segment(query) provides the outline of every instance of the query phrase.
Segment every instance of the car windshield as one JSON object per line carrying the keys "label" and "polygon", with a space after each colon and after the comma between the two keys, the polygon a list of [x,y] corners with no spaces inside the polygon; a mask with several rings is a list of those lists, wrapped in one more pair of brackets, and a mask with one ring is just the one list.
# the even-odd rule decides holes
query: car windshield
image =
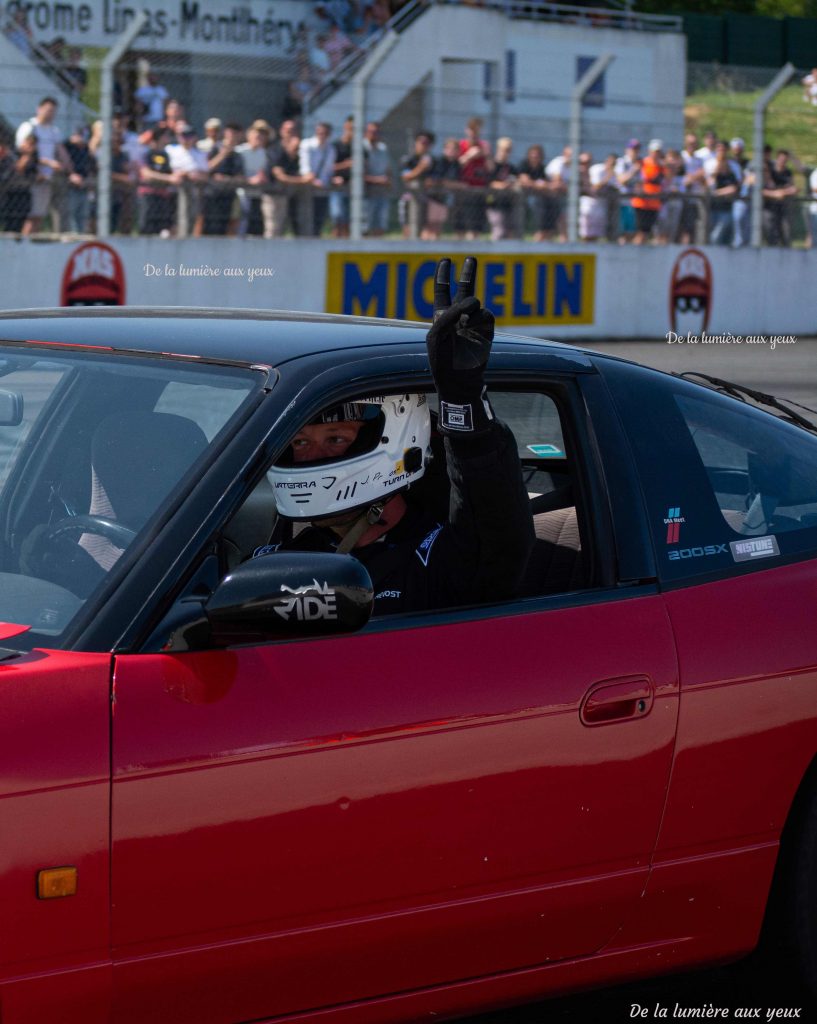
{"label": "car windshield", "polygon": [[134,357],[64,347],[0,345],[0,622],[30,627],[26,633],[11,637],[12,629],[0,627],[0,646],[16,648],[57,647],[83,607],[116,572],[124,572],[138,548],[137,539],[147,536],[182,491],[184,481],[196,479],[214,441],[241,415],[248,396],[264,384],[262,374],[246,369],[201,364],[182,359]]}

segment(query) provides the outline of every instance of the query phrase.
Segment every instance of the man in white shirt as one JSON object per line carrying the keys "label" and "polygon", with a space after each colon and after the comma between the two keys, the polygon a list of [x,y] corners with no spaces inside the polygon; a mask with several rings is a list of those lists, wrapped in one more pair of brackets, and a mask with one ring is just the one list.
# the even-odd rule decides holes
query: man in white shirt
{"label": "man in white shirt", "polygon": [[206,155],[196,145],[196,131],[190,124],[182,123],[177,130],[177,142],[166,147],[172,172],[179,172],[185,176],[185,180],[196,181],[206,180],[208,169],[208,163]]}
{"label": "man in white shirt", "polygon": [[705,161],[715,157],[715,149],[717,142],[717,137],[715,132],[711,130],[707,130],[704,134],[704,145],[695,151],[694,155],[705,162]]}
{"label": "man in white shirt", "polygon": [[800,80],[803,87],[803,97],[804,101],[814,106],[817,106],[817,68],[813,68],[810,73],[805,76]]}
{"label": "man in white shirt", "polygon": [[205,136],[196,143],[197,148],[209,156],[211,155],[214,149],[218,148],[220,143],[222,128],[222,123],[220,119],[216,117],[211,117],[206,120],[204,124]]}
{"label": "man in white shirt", "polygon": [[299,148],[300,174],[307,177],[315,189],[321,191],[312,197],[312,224],[310,234],[320,236],[327,215],[329,199],[326,191],[330,186],[337,157],[336,148],[330,140],[332,126],[324,121],[315,126],[315,135],[302,141]]}
{"label": "man in white shirt", "polygon": [[550,182],[551,197],[556,207],[557,213],[557,227],[560,241],[566,241],[566,216],[567,194],[571,171],[572,157],[572,150],[570,146],[565,146],[561,155],[554,158],[547,164],[546,171],[547,177]]}
{"label": "man in white shirt", "polygon": [[273,134],[272,126],[263,119],[257,119],[250,126],[246,134],[247,141],[236,147],[236,152],[241,156],[247,185],[251,187],[251,192],[242,188],[237,189],[241,211],[241,217],[238,236],[243,237],[249,234],[262,234],[266,238],[273,238],[274,226],[274,210],[273,201],[276,197],[260,189],[270,185],[270,171],[272,162],[268,150]]}
{"label": "man in white shirt", "polygon": [[[684,170],[680,184],[684,197],[679,226],[679,241],[683,244],[695,244],[697,227],[704,209],[704,200],[692,197],[703,196],[706,191],[706,175],[704,167],[704,159],[697,154],[704,151],[707,147],[698,147],[698,139],[694,133],[687,133],[685,137],[685,145],[680,154]],[[709,132],[707,137],[712,137],[713,133]]]}
{"label": "man in white shirt", "polygon": [[[19,125],[15,138],[15,146],[19,150],[24,140],[33,135],[36,140],[38,156],[38,180],[31,187],[32,203],[28,217],[23,227],[23,234],[27,235],[39,230],[42,221],[49,209],[52,199],[53,177],[55,173],[68,174],[72,171],[70,160],[62,141],[62,134],[54,122],[58,103],[53,97],[44,97],[38,106],[36,116]],[[62,222],[61,211],[54,209],[52,213],[52,229],[57,232],[61,230]]]}
{"label": "man in white shirt", "polygon": [[607,235],[611,219],[608,214],[610,203],[619,195],[615,169],[618,158],[615,153],[610,153],[604,162],[591,163],[590,154],[580,154],[580,174],[582,178],[582,192],[579,202],[579,238],[584,241],[594,241]]}
{"label": "man in white shirt", "polygon": [[812,201],[809,205],[809,246],[813,249],[817,249],[817,169],[814,169],[809,178],[809,188]]}
{"label": "man in white shirt", "polygon": [[181,186],[178,193],[180,206],[178,221],[181,232],[199,237],[201,233],[202,223],[201,212],[203,204],[202,190],[209,176],[207,155],[196,147],[196,130],[188,123],[182,123],[177,126],[177,143],[167,146],[166,150],[169,158],[171,171]]}

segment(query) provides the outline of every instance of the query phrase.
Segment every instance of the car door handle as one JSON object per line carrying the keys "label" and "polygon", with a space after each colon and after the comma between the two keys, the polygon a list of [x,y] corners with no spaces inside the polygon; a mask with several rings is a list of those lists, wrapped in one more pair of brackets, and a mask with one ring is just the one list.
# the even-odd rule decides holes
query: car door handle
{"label": "car door handle", "polygon": [[593,685],[584,697],[580,707],[580,719],[585,726],[593,726],[647,717],[652,707],[654,699],[654,685],[652,680],[645,676],[629,676],[604,680]]}

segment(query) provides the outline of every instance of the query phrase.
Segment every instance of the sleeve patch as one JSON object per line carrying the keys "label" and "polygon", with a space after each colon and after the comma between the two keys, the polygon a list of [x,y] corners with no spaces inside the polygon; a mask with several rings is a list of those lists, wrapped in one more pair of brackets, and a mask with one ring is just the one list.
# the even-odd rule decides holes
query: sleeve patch
{"label": "sleeve patch", "polygon": [[425,537],[416,550],[416,553],[423,565],[427,567],[432,547],[436,539],[439,535],[443,528],[443,524],[440,524]]}
{"label": "sleeve patch", "polygon": [[266,544],[258,547],[254,550],[251,557],[254,558],[276,552],[280,546],[279,544]]}

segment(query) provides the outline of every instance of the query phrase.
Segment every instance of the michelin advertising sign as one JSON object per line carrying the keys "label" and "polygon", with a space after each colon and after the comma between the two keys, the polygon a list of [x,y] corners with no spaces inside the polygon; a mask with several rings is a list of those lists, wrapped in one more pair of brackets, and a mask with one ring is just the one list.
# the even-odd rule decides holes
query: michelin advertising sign
{"label": "michelin advertising sign", "polygon": [[[483,297],[484,305],[493,312],[499,324],[506,327],[528,327],[538,325],[591,325],[594,321],[596,255],[592,253],[553,255],[475,253],[479,260],[476,294]],[[433,315],[433,282],[437,256],[417,253],[328,252],[327,257],[326,312],[428,321]],[[452,268],[452,280],[456,280],[456,259]]]}

